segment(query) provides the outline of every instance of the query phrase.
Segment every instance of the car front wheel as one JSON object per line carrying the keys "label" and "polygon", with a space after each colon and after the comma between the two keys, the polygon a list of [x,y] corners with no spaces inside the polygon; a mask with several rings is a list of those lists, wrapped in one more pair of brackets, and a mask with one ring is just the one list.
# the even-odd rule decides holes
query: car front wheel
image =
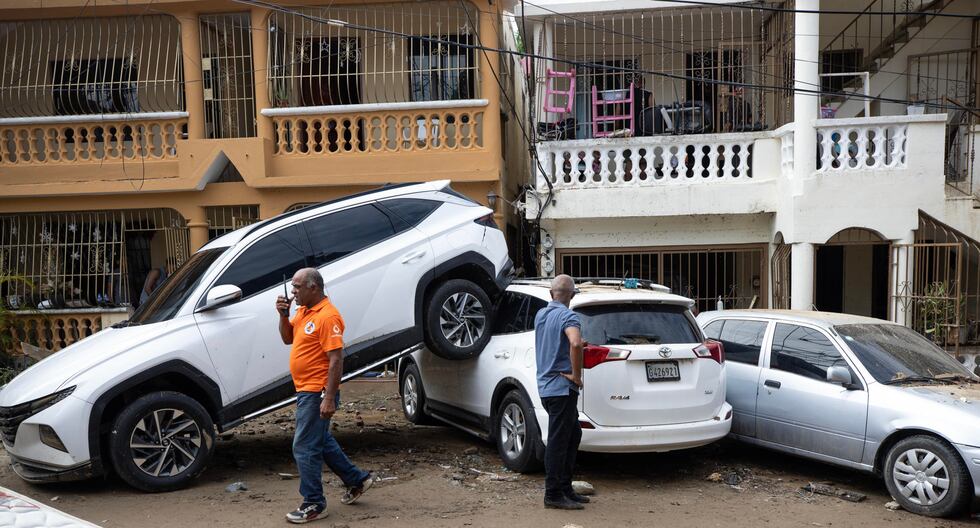
{"label": "car front wheel", "polygon": [[499,405],[495,421],[495,435],[498,451],[506,467],[511,470],[523,473],[539,470],[542,464],[538,454],[543,452],[539,429],[530,403],[525,395],[517,390],[513,390],[504,396]]}
{"label": "car front wheel", "polygon": [[933,517],[945,517],[957,514],[965,509],[972,498],[972,487],[968,471],[957,452],[947,443],[933,436],[918,435],[901,440],[892,447],[887,454],[884,479],[889,492],[903,508],[910,512]]}
{"label": "car front wheel", "polygon": [[109,437],[110,455],[115,471],[126,483],[140,490],[151,492],[169,491],[182,488],[203,471],[213,452],[213,423],[207,411],[195,400],[181,393],[165,391],[142,396],[124,408],[114,421]]}
{"label": "car front wheel", "polygon": [[491,336],[493,309],[489,296],[476,283],[463,279],[451,279],[439,285],[431,295],[425,312],[424,331],[426,344],[430,351],[442,358],[452,360],[468,359],[477,356],[487,344]]}

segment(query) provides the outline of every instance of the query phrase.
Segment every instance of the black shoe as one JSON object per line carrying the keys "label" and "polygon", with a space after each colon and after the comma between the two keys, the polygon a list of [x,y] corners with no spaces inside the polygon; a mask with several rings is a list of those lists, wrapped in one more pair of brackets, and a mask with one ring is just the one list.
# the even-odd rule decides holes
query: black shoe
{"label": "black shoe", "polygon": [[286,519],[288,522],[296,524],[302,524],[321,518],[326,517],[325,505],[310,503],[304,503],[296,510],[287,514]]}
{"label": "black shoe", "polygon": [[545,498],[544,503],[545,508],[550,509],[573,510],[580,510],[585,509],[583,505],[568,498],[563,496],[559,499],[553,500]]}
{"label": "black shoe", "polygon": [[590,503],[590,498],[586,496],[572,492],[567,492],[565,496],[570,500],[577,503],[584,504]]}

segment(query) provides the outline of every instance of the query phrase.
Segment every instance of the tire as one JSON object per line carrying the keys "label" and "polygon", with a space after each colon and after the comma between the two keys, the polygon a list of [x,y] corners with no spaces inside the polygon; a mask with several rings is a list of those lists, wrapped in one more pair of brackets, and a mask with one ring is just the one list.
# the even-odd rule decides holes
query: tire
{"label": "tire", "polygon": [[487,344],[491,336],[493,306],[486,292],[474,283],[463,279],[451,279],[437,286],[431,295],[425,308],[424,331],[426,345],[431,352],[444,359],[453,360],[469,359],[478,355]]}
{"label": "tire", "polygon": [[973,488],[967,468],[957,452],[946,442],[933,436],[918,435],[906,438],[895,444],[888,452],[883,476],[889,492],[905,510],[930,517],[949,517],[965,511],[973,497]]}
{"label": "tire", "polygon": [[109,438],[110,458],[116,472],[127,484],[142,491],[157,492],[176,490],[186,486],[205,469],[214,449],[213,423],[208,413],[199,402],[181,393],[165,391],[145,395],[126,406],[114,421]]}
{"label": "tire", "polygon": [[540,455],[543,451],[539,428],[531,405],[526,396],[519,390],[512,390],[502,399],[495,415],[494,426],[494,436],[499,454],[505,466],[510,470],[525,473],[537,471],[542,467],[542,461]]}
{"label": "tire", "polygon": [[400,387],[400,392],[403,412],[407,420],[416,425],[434,425],[436,421],[426,414],[424,410],[426,401],[424,389],[418,367],[413,363],[408,365],[402,375]]}

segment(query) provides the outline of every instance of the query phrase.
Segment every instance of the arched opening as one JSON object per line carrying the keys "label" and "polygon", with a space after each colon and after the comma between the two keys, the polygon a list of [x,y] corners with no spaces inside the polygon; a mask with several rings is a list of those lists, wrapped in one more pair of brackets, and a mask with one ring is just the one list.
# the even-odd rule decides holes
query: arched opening
{"label": "arched opening", "polygon": [[861,228],[849,228],[838,232],[825,243],[816,246],[815,265],[815,283],[814,300],[818,310],[853,314],[887,319],[888,297],[888,279],[889,241],[873,230]]}

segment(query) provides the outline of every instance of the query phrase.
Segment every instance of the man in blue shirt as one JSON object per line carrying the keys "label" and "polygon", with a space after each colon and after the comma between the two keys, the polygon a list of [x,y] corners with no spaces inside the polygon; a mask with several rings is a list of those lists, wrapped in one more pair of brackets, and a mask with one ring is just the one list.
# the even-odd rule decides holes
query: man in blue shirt
{"label": "man in blue shirt", "polygon": [[582,433],[578,418],[577,402],[578,392],[582,385],[583,346],[581,336],[581,323],[578,315],[568,307],[576,292],[572,278],[567,275],[559,275],[553,279],[551,290],[552,302],[538,312],[535,319],[535,342],[538,390],[542,403],[549,415],[548,436],[544,459],[546,473],[544,507],[579,511],[589,499],[574,492],[571,485],[576,456]]}

